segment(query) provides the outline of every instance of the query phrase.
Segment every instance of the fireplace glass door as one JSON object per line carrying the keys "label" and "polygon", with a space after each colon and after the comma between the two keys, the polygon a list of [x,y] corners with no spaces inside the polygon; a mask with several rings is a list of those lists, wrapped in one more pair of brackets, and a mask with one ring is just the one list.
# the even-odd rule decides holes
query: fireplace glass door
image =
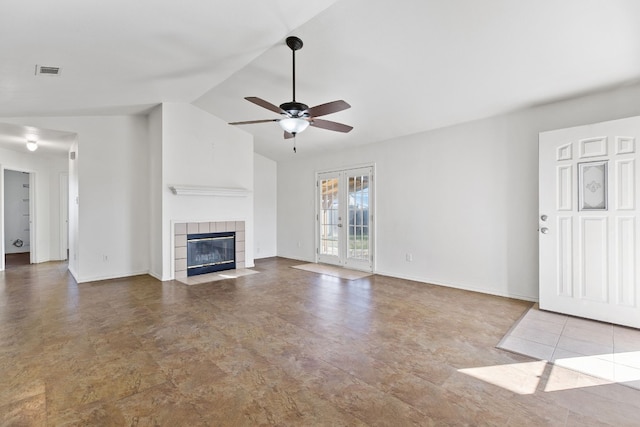
{"label": "fireplace glass door", "polygon": [[235,232],[226,232],[222,233],[189,234],[187,237],[187,275],[190,276],[212,272],[231,269],[235,269],[236,265],[235,256]]}

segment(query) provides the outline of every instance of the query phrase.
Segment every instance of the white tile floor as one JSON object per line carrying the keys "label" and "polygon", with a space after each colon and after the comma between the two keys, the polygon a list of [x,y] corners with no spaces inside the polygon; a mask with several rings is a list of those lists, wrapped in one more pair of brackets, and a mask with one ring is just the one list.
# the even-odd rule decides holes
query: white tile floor
{"label": "white tile floor", "polygon": [[204,274],[178,279],[175,279],[183,284],[190,285],[194,285],[212,282],[226,279],[231,278],[235,278],[248,275],[257,274],[258,271],[247,269],[233,269],[231,270],[226,270],[212,273]]}
{"label": "white tile floor", "polygon": [[640,390],[640,330],[564,315],[542,311],[535,305],[520,319],[498,345],[499,348],[550,362],[554,364],[612,382],[621,383]]}
{"label": "white tile floor", "polygon": [[343,268],[324,264],[314,263],[307,263],[302,265],[292,266],[293,268],[317,273],[350,280],[356,280],[373,275],[373,273]]}

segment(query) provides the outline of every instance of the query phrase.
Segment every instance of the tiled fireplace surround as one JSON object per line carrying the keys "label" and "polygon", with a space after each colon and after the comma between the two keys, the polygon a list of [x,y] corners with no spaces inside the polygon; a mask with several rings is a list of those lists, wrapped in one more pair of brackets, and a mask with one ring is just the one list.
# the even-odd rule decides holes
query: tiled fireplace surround
{"label": "tiled fireplace surround", "polygon": [[225,221],[223,222],[202,222],[174,223],[174,250],[175,280],[187,278],[187,234],[223,232],[236,232],[236,238],[235,242],[236,248],[236,268],[241,269],[245,268],[245,221]]}

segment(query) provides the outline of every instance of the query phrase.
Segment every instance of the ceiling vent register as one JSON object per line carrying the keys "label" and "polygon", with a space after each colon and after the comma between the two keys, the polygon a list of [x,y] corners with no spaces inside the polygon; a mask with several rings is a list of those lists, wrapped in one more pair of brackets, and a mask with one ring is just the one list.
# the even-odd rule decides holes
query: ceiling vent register
{"label": "ceiling vent register", "polygon": [[38,75],[58,76],[61,72],[61,67],[43,66],[36,65],[35,70],[35,74]]}

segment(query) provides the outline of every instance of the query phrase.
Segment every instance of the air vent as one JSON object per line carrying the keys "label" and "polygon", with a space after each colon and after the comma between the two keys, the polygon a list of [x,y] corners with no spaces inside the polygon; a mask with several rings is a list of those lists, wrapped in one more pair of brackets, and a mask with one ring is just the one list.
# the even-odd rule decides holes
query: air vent
{"label": "air vent", "polygon": [[43,66],[36,65],[35,70],[35,74],[38,75],[58,76],[61,72],[61,67]]}

